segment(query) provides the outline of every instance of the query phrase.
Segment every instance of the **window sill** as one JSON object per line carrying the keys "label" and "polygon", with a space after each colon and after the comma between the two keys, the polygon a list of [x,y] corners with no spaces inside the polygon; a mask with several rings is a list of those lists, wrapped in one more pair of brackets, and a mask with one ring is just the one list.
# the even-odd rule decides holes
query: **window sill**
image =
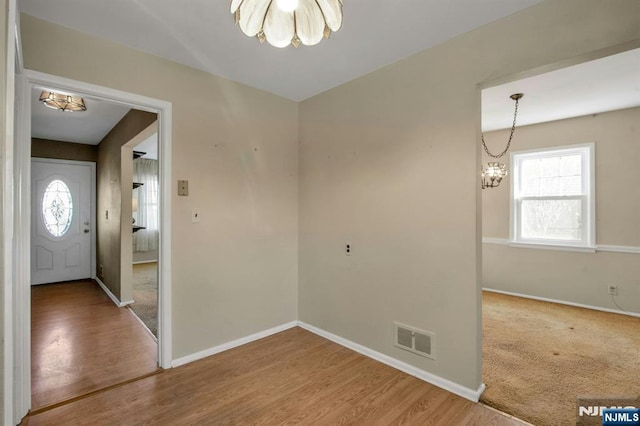
{"label": "window sill", "polygon": [[588,253],[596,253],[596,246],[578,246],[555,244],[524,243],[520,242],[509,241],[508,245],[512,247],[521,248],[551,250],[566,251]]}

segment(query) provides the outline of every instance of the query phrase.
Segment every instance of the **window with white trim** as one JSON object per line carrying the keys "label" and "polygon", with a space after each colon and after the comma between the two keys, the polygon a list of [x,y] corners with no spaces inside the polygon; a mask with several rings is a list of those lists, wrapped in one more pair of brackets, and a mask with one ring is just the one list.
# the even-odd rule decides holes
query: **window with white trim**
{"label": "window with white trim", "polygon": [[513,170],[513,181],[511,193],[512,243],[533,244],[591,248],[595,247],[595,192],[594,143],[547,149],[511,153],[511,163]]}

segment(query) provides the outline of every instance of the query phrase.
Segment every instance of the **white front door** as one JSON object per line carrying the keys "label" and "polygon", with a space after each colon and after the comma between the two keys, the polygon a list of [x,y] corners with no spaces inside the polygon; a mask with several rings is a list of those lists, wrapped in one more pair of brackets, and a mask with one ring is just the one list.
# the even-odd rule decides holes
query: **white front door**
{"label": "white front door", "polygon": [[70,162],[32,159],[31,239],[31,285],[90,278],[92,249],[91,244],[91,236],[93,229],[91,210],[93,167],[89,164],[79,164]]}

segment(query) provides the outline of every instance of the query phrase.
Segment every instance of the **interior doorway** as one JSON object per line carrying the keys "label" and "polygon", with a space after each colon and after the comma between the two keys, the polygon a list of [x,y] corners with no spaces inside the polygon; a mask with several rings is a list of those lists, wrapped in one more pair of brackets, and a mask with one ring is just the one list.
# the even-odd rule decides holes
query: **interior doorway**
{"label": "interior doorway", "polygon": [[158,257],[159,205],[158,144],[157,123],[154,123],[142,133],[140,138],[132,142],[133,148],[133,211],[132,272],[132,284],[133,296],[135,303],[130,306],[134,313],[154,336],[157,337],[158,327]]}
{"label": "interior doorway", "polygon": [[[156,340],[125,306],[137,303],[131,296],[131,275],[122,272],[131,261],[130,251],[132,232],[140,228],[127,226],[132,206],[131,190],[137,186],[130,173],[132,155],[123,142],[134,141],[149,122],[157,123],[157,115],[96,99],[81,93],[65,93],[54,87],[35,87],[31,93],[31,184],[31,308],[32,316],[31,339],[31,355],[32,412],[39,412],[111,386],[158,372]],[[96,205],[104,215],[96,216]],[[159,231],[155,220],[156,238]]]}
{"label": "interior doorway", "polygon": [[[99,100],[143,111],[148,111],[158,115],[159,153],[159,185],[160,189],[159,212],[159,246],[158,293],[159,316],[158,337],[153,363],[163,368],[171,367],[171,347],[170,258],[169,254],[170,240],[170,192],[168,183],[170,179],[170,143],[171,105],[166,102],[124,92],[27,70],[16,80],[16,192],[21,195],[18,199],[16,209],[15,255],[16,265],[14,325],[15,340],[15,378],[14,382],[15,408],[15,418],[19,421],[31,408],[31,312],[31,260],[32,256],[31,237],[32,198],[31,183],[31,92],[35,89],[55,89],[63,93],[78,94],[89,99]],[[134,318],[129,309],[121,310],[113,302],[119,302],[120,306],[127,304],[126,295],[109,294],[107,298],[109,306]],[[92,270],[91,277],[100,282],[100,262]],[[80,286],[85,280],[74,282]],[[106,211],[95,216],[108,215]]]}
{"label": "interior doorway", "polygon": [[[482,190],[483,380],[487,388],[480,401],[534,424],[572,423],[576,421],[577,399],[581,397],[635,398],[634,385],[628,378],[639,374],[636,355],[640,349],[640,307],[637,296],[637,278],[640,271],[640,225],[637,198],[619,189],[621,182],[640,182],[640,174],[631,159],[640,154],[635,123],[640,119],[640,97],[634,88],[639,85],[640,51],[625,47],[598,53],[572,65],[544,71],[486,86],[482,93],[482,115],[484,139],[492,153],[501,153],[510,139],[514,108],[510,95],[524,92],[519,104],[517,124],[508,155],[495,160],[483,152],[482,163],[486,169],[488,161],[503,163],[509,173],[497,186]],[[625,405],[622,399],[610,405]]]}

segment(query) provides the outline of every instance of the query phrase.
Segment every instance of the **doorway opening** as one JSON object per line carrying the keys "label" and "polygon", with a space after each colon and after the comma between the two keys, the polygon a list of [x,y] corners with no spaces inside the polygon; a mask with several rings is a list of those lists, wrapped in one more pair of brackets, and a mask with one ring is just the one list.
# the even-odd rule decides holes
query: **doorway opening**
{"label": "doorway opening", "polygon": [[[133,158],[127,147],[150,122],[157,123],[157,114],[136,110],[79,93],[63,94],[55,87],[34,87],[31,92],[31,231],[31,301],[32,321],[31,334],[32,350],[31,355],[32,411],[37,412],[120,383],[157,372],[157,344],[125,306],[133,305],[131,274],[126,273],[131,260],[130,248],[133,231],[140,228],[127,226],[132,206],[131,187],[135,188],[130,171]],[[157,238],[157,211],[154,230]],[[76,111],[67,111],[75,105],[79,106]]]}
{"label": "doorway opening", "polygon": [[138,317],[153,336],[157,338],[158,298],[158,238],[159,208],[158,143],[157,122],[154,122],[136,138],[125,146],[133,146],[133,177],[132,216],[133,228],[132,249],[133,253],[132,262],[132,287],[135,303],[130,306],[134,313]]}
{"label": "doorway opening", "polygon": [[[534,424],[575,423],[578,398],[614,398],[605,405],[632,405],[627,398],[638,403],[632,378],[640,374],[636,358],[640,348],[640,296],[637,278],[640,272],[640,208],[637,191],[627,189],[640,183],[640,172],[633,162],[640,154],[636,124],[640,119],[640,96],[637,73],[640,68],[640,49],[627,51],[628,47],[600,53],[574,65],[490,86],[482,90],[482,117],[484,137],[491,151],[501,152],[509,138],[514,111],[510,94],[523,93],[518,112],[518,123],[508,156],[501,158],[509,173],[499,186],[482,190],[483,380],[487,387],[480,401]],[[482,164],[495,161],[483,153]]]}
{"label": "doorway opening", "polygon": [[[31,339],[36,337],[35,327],[38,322],[35,299],[31,305],[31,284],[55,283],[37,286],[39,301],[57,297],[51,289],[63,289],[62,294],[73,288],[88,298],[94,320],[98,311],[108,307],[117,310],[119,319],[132,320],[152,343],[151,358],[154,369],[171,367],[170,216],[170,165],[171,105],[163,101],[27,70],[18,77],[16,84],[16,192],[21,194],[16,207],[16,267],[14,323],[15,343],[15,418],[19,420],[33,408],[42,408],[32,404],[32,353],[38,349]],[[122,174],[100,174],[112,166],[118,166],[123,170],[131,172],[133,157],[127,159],[119,154],[129,148],[118,145],[118,164],[113,164],[115,157],[111,155],[99,156],[94,162],[97,175],[95,192],[96,206],[88,216],[81,211],[79,203],[73,214],[74,201],[80,202],[72,180],[66,178],[65,172],[57,171],[59,179],[54,179],[42,188],[32,190],[32,155],[49,159],[33,161],[41,163],[55,162],[55,158],[70,165],[82,159],[57,158],[65,153],[82,151],[79,143],[72,141],[61,150],[61,145],[46,144],[52,155],[43,155],[32,152],[31,110],[43,106],[37,103],[32,106],[32,92],[43,89],[82,96],[89,104],[110,104],[126,111],[119,119],[124,120],[128,114],[152,115],[157,127],[158,141],[158,183],[157,220],[158,224],[157,313],[157,342],[141,325],[130,309],[122,307],[133,303],[131,277],[133,229],[117,225],[124,232],[119,236],[123,247],[128,248],[117,256],[100,246],[109,238],[100,233],[126,216],[132,218],[132,176],[129,172],[128,196]],[[74,229],[93,238],[94,230],[96,244],[90,243],[90,276],[83,268],[82,277],[51,276],[40,280],[34,272],[33,265],[44,267],[46,262],[65,267],[77,263],[86,266],[86,252],[77,244],[62,248],[63,257],[47,256],[47,250],[51,251],[51,247],[42,247],[39,255],[35,255],[31,237],[36,235],[32,226],[36,222],[49,240],[63,240]],[[64,349],[65,339],[54,340],[48,351],[67,350],[60,360],[81,371],[84,367],[77,363],[78,352]],[[72,332],[67,322],[57,322],[58,328],[48,335],[49,339],[56,333],[67,338]],[[105,321],[97,320],[94,324],[84,323],[86,334],[92,334]],[[48,209],[50,214],[54,209],[58,219],[47,222],[41,213]],[[94,333],[94,346],[108,346],[108,338],[96,338]],[[80,311],[82,303],[71,303],[66,311]],[[116,196],[103,189],[110,188],[126,189]],[[102,196],[119,205],[103,207]],[[112,331],[113,337],[123,342],[126,336]],[[120,356],[121,366],[130,361],[122,352]],[[105,387],[113,385],[116,374],[106,382]],[[111,273],[121,278],[120,282],[111,279]],[[52,258],[63,259],[62,263],[55,263]],[[130,377],[115,378],[120,381],[132,379]],[[57,403],[64,397],[43,404]],[[59,114],[76,114],[59,111],[52,111]],[[34,145],[34,151],[42,149]],[[54,284],[62,280],[66,284]],[[81,253],[81,258],[72,256]],[[45,126],[52,130],[56,126]],[[84,154],[91,150],[84,148]],[[149,371],[139,371],[144,375]],[[50,325],[56,322],[46,321]]]}

